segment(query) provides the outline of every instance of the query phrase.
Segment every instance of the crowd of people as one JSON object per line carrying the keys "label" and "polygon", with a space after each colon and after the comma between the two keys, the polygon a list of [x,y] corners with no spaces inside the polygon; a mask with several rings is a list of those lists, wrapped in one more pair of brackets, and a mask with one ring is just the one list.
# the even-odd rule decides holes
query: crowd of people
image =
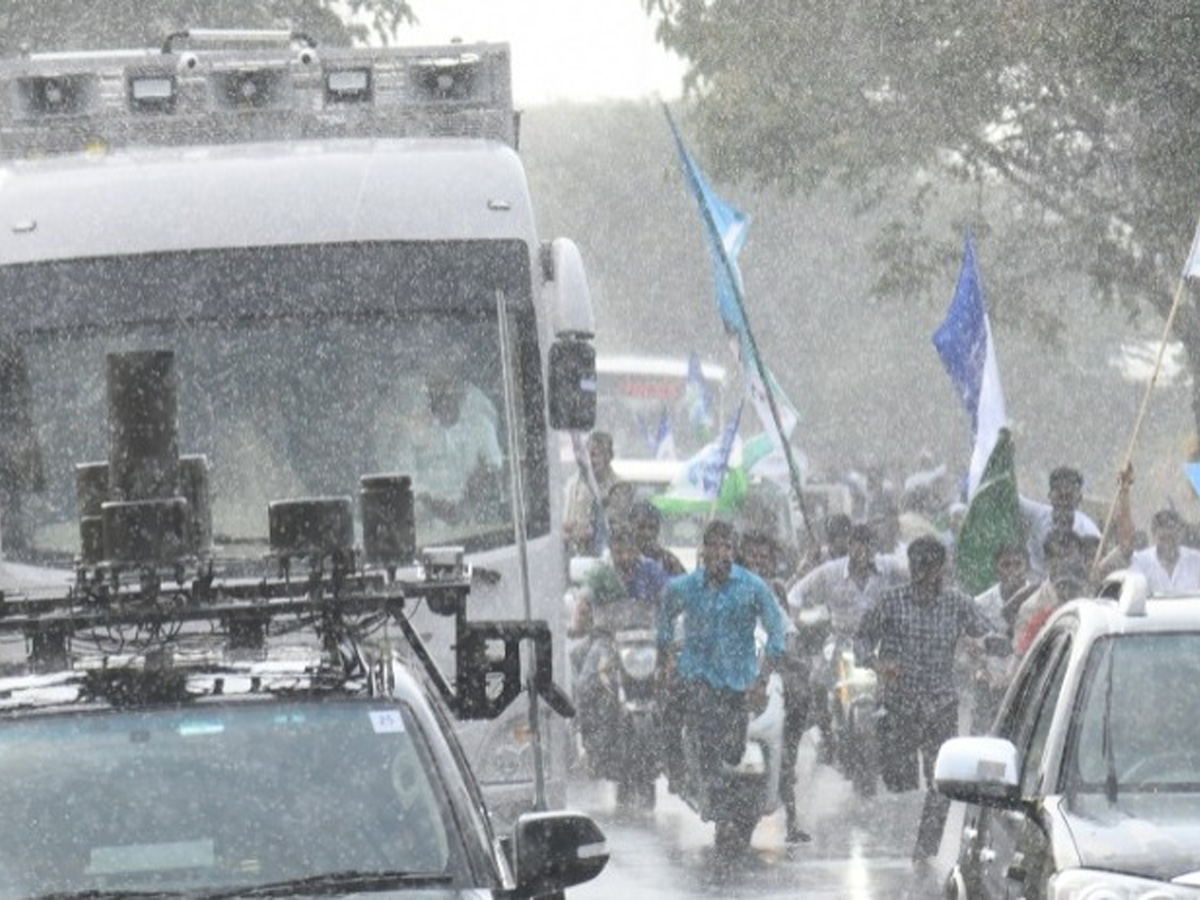
{"label": "crowd of people", "polygon": [[[853,647],[859,664],[875,669],[883,713],[880,718],[880,777],[888,791],[927,790],[913,849],[914,866],[927,871],[938,850],[950,803],[933,786],[933,767],[938,749],[966,720],[961,700],[964,679],[972,688],[971,728],[988,730],[1014,669],[1054,611],[1068,600],[1095,593],[1106,575],[1123,568],[1143,573],[1153,594],[1200,591],[1200,550],[1189,546],[1185,524],[1176,510],[1164,508],[1153,515],[1148,536],[1136,528],[1131,512],[1132,467],[1118,475],[1110,539],[1081,508],[1084,481],[1080,471],[1064,465],[1050,472],[1045,502],[1022,497],[1019,502],[1025,540],[1008,540],[995,547],[992,585],[973,595],[960,589],[955,574],[955,550],[965,508],[946,489],[945,469],[925,469],[893,492],[885,478],[849,479],[850,509],[825,515],[813,531],[819,538],[789,554],[770,529],[715,519],[705,528],[696,571],[685,574],[675,558],[657,543],[658,515],[653,506],[614,489],[611,439],[592,435],[592,462],[601,464],[593,482],[607,486],[603,492],[577,490],[568,509],[568,535],[595,537],[600,520],[608,523],[612,562],[627,597],[657,605],[665,731],[665,765],[669,779],[679,778],[678,727],[686,721],[699,730],[707,763],[734,762],[743,747],[748,695],[765,674],[777,670],[784,679],[787,710],[785,776],[781,791],[790,843],[810,839],[801,828],[794,783],[797,745],[808,730],[815,727],[822,752],[830,746],[828,706],[809,635],[821,620],[835,639]],[[755,656],[755,626],[765,629],[767,640],[762,666]],[[587,599],[572,626],[575,634],[586,631]]]}

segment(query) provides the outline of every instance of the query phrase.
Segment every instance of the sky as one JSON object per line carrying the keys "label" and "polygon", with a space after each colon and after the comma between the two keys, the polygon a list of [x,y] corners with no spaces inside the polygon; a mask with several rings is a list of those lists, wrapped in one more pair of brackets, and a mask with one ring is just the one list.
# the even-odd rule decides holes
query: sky
{"label": "sky", "polygon": [[512,52],[514,102],[519,106],[535,106],[560,101],[582,102],[650,97],[675,98],[679,93],[684,64],[678,57],[662,48],[654,39],[654,23],[643,10],[641,0],[411,0],[420,25],[402,30],[397,41],[404,44],[444,43],[455,37],[468,41],[508,42]]}

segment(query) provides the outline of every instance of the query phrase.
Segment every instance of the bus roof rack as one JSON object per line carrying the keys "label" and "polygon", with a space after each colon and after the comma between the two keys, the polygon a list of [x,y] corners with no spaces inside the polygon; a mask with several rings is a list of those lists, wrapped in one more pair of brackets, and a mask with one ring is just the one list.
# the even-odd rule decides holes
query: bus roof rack
{"label": "bus roof rack", "polygon": [[18,159],[131,147],[184,146],[287,140],[351,138],[460,137],[488,138],[517,147],[518,129],[511,94],[511,65],[508,45],[487,43],[385,48],[319,47],[305,33],[282,31],[225,31],[197,29],[173,33],[159,48],[31,54],[0,60],[0,159]]}

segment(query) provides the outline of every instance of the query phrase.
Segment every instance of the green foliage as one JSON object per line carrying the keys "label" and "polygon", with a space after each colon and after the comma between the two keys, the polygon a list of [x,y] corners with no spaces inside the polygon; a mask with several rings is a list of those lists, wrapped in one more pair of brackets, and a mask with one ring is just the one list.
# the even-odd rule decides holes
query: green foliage
{"label": "green foliage", "polygon": [[[808,191],[831,180],[858,190],[869,208],[898,194],[910,198],[904,213],[881,231],[875,248],[885,271],[877,294],[912,297],[960,251],[963,226],[991,233],[985,258],[1003,263],[988,265],[989,300],[1001,319],[1030,321],[1044,334],[1056,333],[1054,281],[1070,270],[1088,275],[1099,299],[1135,310],[1145,304],[1167,314],[1200,212],[1200,18],[1190,0],[1128,5],[1115,0],[855,0],[642,0],[647,11],[659,19],[659,40],[689,60],[689,126],[715,178]],[[1200,360],[1200,321],[1186,304],[1174,326],[1193,359]],[[963,214],[954,221],[928,222],[933,195],[955,196]]]}
{"label": "green foliage", "polygon": [[13,54],[25,45],[37,51],[158,46],[167,34],[191,27],[218,28],[291,28],[302,31],[326,44],[362,43],[372,36],[383,41],[391,40],[398,27],[415,20],[408,0],[0,0],[0,54]]}

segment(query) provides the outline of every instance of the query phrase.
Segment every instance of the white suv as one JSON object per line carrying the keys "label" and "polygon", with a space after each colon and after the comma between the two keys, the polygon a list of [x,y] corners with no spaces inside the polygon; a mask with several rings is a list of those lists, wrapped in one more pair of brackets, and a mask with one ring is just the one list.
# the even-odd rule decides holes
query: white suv
{"label": "white suv", "polygon": [[1109,584],[1116,599],[1079,600],[1066,605],[1049,621],[1023,661],[1005,697],[991,736],[951,739],[940,749],[934,777],[941,793],[969,804],[958,858],[947,884],[946,897],[1027,898],[1098,900],[1200,898],[1200,596],[1150,600],[1143,576],[1125,571]]}

